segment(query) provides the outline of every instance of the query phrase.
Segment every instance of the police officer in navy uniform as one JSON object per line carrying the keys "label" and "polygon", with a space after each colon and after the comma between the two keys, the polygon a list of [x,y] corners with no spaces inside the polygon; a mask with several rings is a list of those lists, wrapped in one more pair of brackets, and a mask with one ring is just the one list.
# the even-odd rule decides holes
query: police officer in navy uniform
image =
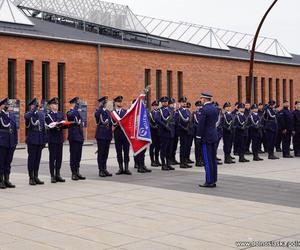
{"label": "police officer in navy uniform", "polygon": [[293,157],[290,153],[290,149],[292,134],[294,130],[294,119],[292,111],[288,108],[290,108],[289,102],[285,100],[283,103],[283,108],[279,116],[280,116],[279,123],[280,131],[282,139],[282,148],[283,158],[293,158]]}
{"label": "police officer in navy uniform", "polygon": [[35,97],[29,104],[29,111],[24,115],[26,128],[26,139],[28,155],[28,162],[27,162],[29,178],[29,185],[42,185],[45,183],[38,178],[40,162],[42,153],[42,149],[43,150],[47,141],[46,133],[45,128],[45,114],[39,110],[39,105],[38,101]]}
{"label": "police officer in navy uniform", "polygon": [[[213,103],[216,107],[217,108],[219,113],[218,118],[216,125],[218,134],[218,139],[217,148],[218,150],[219,144],[223,136],[223,130],[222,121],[223,115],[222,111],[219,106],[218,102],[213,102]],[[221,159],[217,156],[217,159],[218,165],[222,165],[223,164]]]}
{"label": "police officer in navy uniform", "polygon": [[[119,167],[119,171],[115,174],[117,175],[121,175],[123,174],[127,175],[131,175],[131,172],[129,170],[129,162],[130,160],[129,155],[130,145],[124,133],[118,123],[119,122],[113,122],[113,131],[115,143],[115,146],[117,154],[117,159]],[[122,118],[126,113],[128,111],[122,108],[123,102],[123,96],[119,96],[114,99],[115,107],[114,111],[113,112],[120,118]],[[123,154],[124,152],[124,156],[123,158]]]}
{"label": "police officer in navy uniform", "polygon": [[196,163],[195,166],[198,167],[203,167],[204,165],[202,153],[201,143],[199,139],[196,137],[197,133],[198,123],[199,125],[199,119],[203,105],[200,100],[195,103],[196,109],[192,114],[193,116],[193,133],[195,149],[194,150]]}
{"label": "police officer in navy uniform", "polygon": [[190,164],[194,164],[195,162],[190,158],[192,146],[195,133],[194,132],[193,115],[192,111],[191,110],[191,106],[192,106],[191,102],[188,101],[186,105],[187,111],[189,115],[190,119],[189,118],[188,131],[188,140],[187,157],[187,163]]}
{"label": "police officer in navy uniform", "polygon": [[[259,148],[259,153],[261,154],[265,152],[267,147],[266,144],[264,137],[265,139],[264,131],[265,130],[261,129],[261,140]],[[263,117],[264,115],[264,105],[263,103],[259,103],[258,106],[258,116],[260,117],[260,121],[262,128],[264,125],[264,121]],[[264,150],[262,150],[262,149],[262,144],[264,148]]]}
{"label": "police officer in navy uniform", "polygon": [[204,184],[199,185],[200,187],[211,188],[216,187],[217,177],[217,152],[218,134],[216,126],[218,119],[219,112],[217,108],[211,101],[213,96],[207,93],[202,93],[200,99],[203,104],[203,108],[199,117],[196,137],[200,140],[202,148],[204,163],[205,164],[206,180]]}
{"label": "police officer in navy uniform", "polygon": [[8,97],[0,101],[0,189],[11,188],[15,188],[15,186],[10,182],[11,164],[16,146],[18,143],[18,136],[15,116],[11,113],[8,112]]}
{"label": "police officer in navy uniform", "polygon": [[160,100],[162,106],[159,111],[159,115],[157,116],[156,120],[159,125],[160,143],[161,141],[160,150],[160,154],[162,166],[162,170],[165,171],[174,170],[174,169],[170,164],[170,160],[172,152],[172,144],[174,139],[175,129],[175,123],[174,119],[173,110],[169,108],[169,98],[167,97],[162,97]]}
{"label": "police officer in navy uniform", "polygon": [[268,158],[269,159],[274,160],[279,159],[278,157],[274,155],[274,151],[276,140],[277,131],[278,129],[277,120],[275,108],[276,102],[272,100],[270,100],[267,107],[266,107],[264,115],[264,130],[267,144]]}
{"label": "police officer in navy uniform", "polygon": [[251,112],[248,118],[249,136],[251,140],[252,144],[253,161],[262,161],[263,159],[259,157],[259,151],[261,146],[262,130],[261,118],[259,117],[258,110],[258,106],[255,104],[254,103],[251,107]]}
{"label": "police officer in navy uniform", "polygon": [[176,125],[177,133],[180,139],[180,168],[188,168],[192,167],[187,163],[188,157],[187,153],[188,154],[187,150],[189,141],[188,142],[189,136],[188,131],[189,127],[189,123],[191,114],[188,112],[186,107],[187,99],[186,97],[183,97],[179,99],[180,107],[176,112],[174,117]]}
{"label": "police officer in navy uniform", "polygon": [[161,163],[159,161],[160,141],[159,131],[159,127],[156,121],[156,118],[159,114],[159,102],[156,100],[152,102],[152,110],[149,114],[150,129],[151,131],[152,142],[150,146],[150,153],[151,165],[152,167],[156,167],[161,166]]}
{"label": "police officer in navy uniform", "polygon": [[[234,155],[238,155],[238,146],[237,137],[235,135],[235,128],[233,128],[233,149]],[[236,102],[234,108],[234,109],[231,113],[231,115],[232,113],[234,120],[238,112],[238,108],[239,102]]]}
{"label": "police officer in navy uniform", "polygon": [[284,117],[282,116],[283,112],[283,109],[279,104],[275,105],[275,109],[277,124],[277,130],[276,141],[275,146],[276,152],[282,152],[282,147],[281,149],[282,141],[282,131],[281,127],[280,127],[283,122],[280,120]]}
{"label": "police officer in navy uniform", "polygon": [[300,157],[300,101],[296,101],[295,104],[295,110],[293,111],[294,123],[293,141],[294,155],[296,157]]}
{"label": "police officer in navy uniform", "polygon": [[61,182],[65,182],[65,179],[62,178],[60,173],[62,161],[63,153],[63,146],[64,138],[63,131],[64,125],[63,127],[64,116],[63,112],[57,110],[59,106],[59,101],[57,97],[56,97],[49,100],[48,103],[50,109],[49,113],[45,116],[45,121],[47,129],[48,144],[49,154],[49,164],[51,179],[51,183]]}
{"label": "police officer in navy uniform", "polygon": [[84,140],[83,131],[83,123],[82,118],[78,110],[79,108],[79,97],[73,97],[69,102],[72,106],[70,110],[67,113],[67,120],[70,122],[74,122],[68,128],[68,136],[70,151],[70,166],[72,174],[72,175],[71,179],[75,181],[80,180],[85,180],[86,178],[80,174],[80,165],[82,154],[82,149]]}
{"label": "police officer in navy uniform", "polygon": [[226,102],[223,106],[224,114],[222,118],[222,122],[221,122],[223,130],[223,141],[224,161],[225,164],[233,164],[235,163],[234,159],[231,155],[233,143],[233,139],[234,135],[233,133],[233,129],[234,123],[233,125],[234,117],[230,111],[231,111],[231,104],[230,102]]}
{"label": "police officer in navy uniform", "polygon": [[[170,154],[169,164],[172,165],[177,165],[181,164],[176,160],[176,154],[178,145],[179,137],[178,133],[177,132],[177,125],[175,122],[174,129],[175,131],[173,136],[172,143],[171,156]],[[177,110],[176,104],[176,100],[173,98],[169,98],[168,104],[170,109],[172,113],[172,116],[175,117],[175,114]]]}
{"label": "police officer in navy uniform", "polygon": [[99,177],[110,177],[113,175],[107,171],[107,161],[109,153],[110,145],[112,138],[112,120],[110,111],[106,109],[108,98],[107,96],[102,96],[104,97],[99,98],[98,103],[99,101],[99,106],[95,113],[95,118],[97,126],[96,131],[96,135],[95,137],[97,141],[97,145],[98,149],[97,154],[97,158],[99,173]]}
{"label": "police officer in navy uniform", "polygon": [[239,157],[239,162],[245,163],[243,162],[249,162],[249,160],[245,158],[246,149],[247,145],[248,132],[247,125],[247,119],[244,113],[245,109],[245,104],[241,103],[238,106],[238,112],[236,115],[234,120],[235,134],[237,145],[237,149]]}

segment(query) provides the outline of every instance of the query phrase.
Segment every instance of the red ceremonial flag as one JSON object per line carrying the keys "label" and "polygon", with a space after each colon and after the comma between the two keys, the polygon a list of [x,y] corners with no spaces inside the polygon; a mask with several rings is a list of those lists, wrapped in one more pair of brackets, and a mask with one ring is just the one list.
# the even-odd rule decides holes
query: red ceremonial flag
{"label": "red ceremonial flag", "polygon": [[117,112],[113,111],[112,114],[113,121],[118,123],[125,134],[130,144],[135,155],[139,154],[142,151],[149,146],[151,142],[151,138],[150,129],[147,113],[145,108],[144,101],[145,95],[140,95],[137,99],[132,105],[123,118],[120,118],[117,113]]}

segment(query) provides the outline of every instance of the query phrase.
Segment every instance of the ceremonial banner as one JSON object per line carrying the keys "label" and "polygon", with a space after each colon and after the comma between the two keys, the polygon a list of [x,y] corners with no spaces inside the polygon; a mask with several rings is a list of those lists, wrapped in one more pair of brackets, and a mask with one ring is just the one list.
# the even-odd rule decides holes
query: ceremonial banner
{"label": "ceremonial banner", "polygon": [[120,118],[114,110],[112,113],[112,117],[115,122],[117,122],[125,134],[130,144],[135,156],[148,147],[151,143],[151,135],[149,122],[147,112],[144,101],[146,95],[140,95],[137,99],[132,105],[123,118]]}

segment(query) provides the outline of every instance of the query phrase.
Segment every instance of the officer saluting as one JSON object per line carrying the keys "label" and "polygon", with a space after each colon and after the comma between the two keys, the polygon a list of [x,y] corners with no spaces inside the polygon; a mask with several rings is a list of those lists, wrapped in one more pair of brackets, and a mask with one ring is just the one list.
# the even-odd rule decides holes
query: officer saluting
{"label": "officer saluting", "polygon": [[110,177],[113,175],[107,171],[107,161],[109,153],[110,145],[112,138],[112,120],[111,116],[110,111],[106,109],[108,98],[107,96],[103,96],[98,100],[99,104],[99,108],[96,110],[95,115],[96,122],[97,126],[96,133],[96,137],[98,150],[97,153],[97,157],[99,172],[99,177]]}
{"label": "officer saluting", "polygon": [[[117,159],[119,166],[119,170],[116,174],[116,175],[120,175],[124,174],[127,175],[131,175],[131,173],[129,170],[129,162],[130,160],[129,155],[130,145],[124,133],[119,125],[118,121],[114,121],[113,124],[113,130],[115,142],[115,146],[117,154]],[[115,106],[116,106],[113,112],[114,112],[115,117],[117,117],[122,118],[126,113],[128,111],[122,108],[123,98],[122,96],[119,96],[114,99]],[[124,170],[123,164],[124,163],[125,168]],[[123,151],[124,153],[124,159],[123,156]]]}
{"label": "officer saluting", "polygon": [[29,181],[29,185],[42,185],[45,183],[39,179],[38,176],[41,157],[43,148],[44,148],[46,143],[45,120],[45,116],[43,112],[39,111],[39,105],[38,101],[35,97],[28,105],[30,110],[24,115],[26,128],[26,139],[28,154],[28,161],[27,165],[28,167]]}
{"label": "officer saluting", "polygon": [[82,154],[82,150],[84,139],[83,132],[83,128],[82,130],[83,125],[82,118],[78,110],[79,106],[79,97],[73,97],[69,102],[72,106],[70,110],[67,113],[67,120],[72,123],[68,128],[68,136],[70,151],[70,166],[72,174],[72,180],[85,180],[86,178],[79,173],[80,165]]}
{"label": "officer saluting", "polygon": [[159,127],[157,123],[156,122],[156,118],[159,114],[159,103],[156,99],[151,105],[153,109],[152,110],[149,114],[150,127],[151,131],[152,142],[150,146],[150,152],[151,166],[156,167],[161,166],[160,162],[159,161],[160,141],[159,132]]}
{"label": "officer saluting", "polygon": [[48,104],[50,107],[50,111],[45,118],[46,126],[48,129],[48,138],[49,160],[49,164],[51,179],[51,183],[62,182],[66,182],[61,176],[60,171],[62,162],[63,148],[64,137],[63,134],[63,128],[64,114],[58,110],[59,101],[56,97],[49,100]]}
{"label": "officer saluting", "polygon": [[254,103],[251,107],[251,112],[248,118],[249,134],[249,136],[252,142],[252,149],[253,157],[253,161],[262,161],[263,159],[259,157],[259,152],[261,145],[262,132],[262,128],[261,119],[258,113],[258,106],[255,104]]}
{"label": "officer saluting", "polygon": [[189,140],[188,142],[189,136],[188,131],[189,127],[189,123],[191,115],[187,110],[186,105],[187,101],[187,97],[183,97],[179,99],[180,107],[175,113],[175,119],[177,131],[177,133],[180,139],[180,168],[191,168],[191,167],[188,163],[188,146]]}
{"label": "officer saluting", "polygon": [[16,188],[10,181],[10,176],[11,164],[18,140],[15,116],[8,112],[9,105],[8,107],[8,97],[0,101],[0,189],[11,188]]}
{"label": "officer saluting", "polygon": [[218,135],[216,125],[218,118],[219,112],[215,105],[211,101],[213,96],[207,93],[202,93],[200,99],[203,104],[202,110],[198,120],[197,137],[201,142],[206,174],[206,182],[199,187],[213,188],[216,187],[217,177],[217,151]]}
{"label": "officer saluting", "polygon": [[172,152],[172,145],[174,137],[175,131],[175,124],[174,119],[173,112],[169,106],[168,107],[169,98],[167,97],[162,97],[160,100],[162,106],[159,111],[159,115],[155,118],[159,126],[160,142],[161,142],[160,149],[160,154],[162,165],[162,170],[165,171],[174,170],[174,168],[170,165],[170,161]]}

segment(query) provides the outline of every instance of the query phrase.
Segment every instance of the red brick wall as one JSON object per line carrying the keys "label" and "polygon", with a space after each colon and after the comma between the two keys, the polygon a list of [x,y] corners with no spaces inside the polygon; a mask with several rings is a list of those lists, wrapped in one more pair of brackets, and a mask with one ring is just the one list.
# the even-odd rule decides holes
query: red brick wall
{"label": "red brick wall", "polygon": [[[187,96],[193,103],[197,100],[200,92],[205,90],[213,93],[217,101],[221,104],[228,100],[234,103],[237,99],[237,75],[243,76],[243,86],[242,90],[243,100],[245,100],[245,78],[248,72],[248,63],[240,61],[219,59],[163,53],[101,47],[100,58],[100,75],[101,82],[100,95],[108,95],[110,99],[122,94],[125,98],[125,107],[145,88],[144,73],[145,69],[151,69],[151,101],[156,97],[156,69],[162,70],[162,96],[167,94],[167,71],[172,70],[173,88],[173,96],[177,99],[177,71],[183,71],[183,95]],[[50,61],[50,97],[57,96],[58,85],[57,80],[57,63],[61,62],[65,63],[65,111],[69,109],[68,100],[74,96],[79,96],[88,102],[88,135],[89,139],[94,139],[95,124],[93,114],[97,104],[98,91],[97,78],[97,46],[92,46],[58,42],[0,36],[0,99],[7,95],[7,59],[11,58],[17,60],[17,98],[21,100],[22,105],[21,112],[23,118],[25,99],[25,60],[33,60],[33,96],[41,98],[42,61]],[[255,65],[255,73],[258,78],[258,100],[261,101],[261,78],[265,76],[266,102],[269,95],[268,79],[273,77],[273,86],[274,98],[276,98],[276,78],[280,78],[281,94],[282,99],[282,80],[287,78],[287,97],[289,97],[289,80],[292,79],[294,83],[294,92],[295,100],[300,98],[300,67],[295,67],[261,63]],[[24,141],[24,126],[21,126],[21,141]],[[22,117],[21,124],[25,122]]]}

